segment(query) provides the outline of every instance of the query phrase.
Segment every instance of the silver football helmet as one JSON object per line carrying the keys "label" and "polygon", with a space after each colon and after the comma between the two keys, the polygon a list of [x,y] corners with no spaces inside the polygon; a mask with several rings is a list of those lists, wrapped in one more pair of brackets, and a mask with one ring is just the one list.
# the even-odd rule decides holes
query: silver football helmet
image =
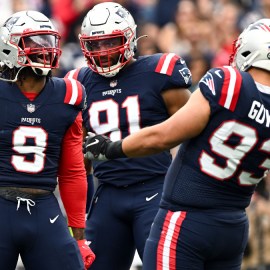
{"label": "silver football helmet", "polygon": [[82,51],[90,68],[94,71],[105,77],[114,77],[124,65],[131,60],[135,52],[137,43],[136,36],[136,25],[132,16],[129,11],[117,3],[109,2],[104,2],[95,6],[88,12],[83,21],[81,28],[81,32],[79,36]]}
{"label": "silver football helmet", "polygon": [[249,25],[239,36],[234,45],[234,52],[231,58],[231,64],[237,68],[242,71],[246,71],[251,67],[255,67],[270,71],[270,19],[261,19]]}
{"label": "silver football helmet", "polygon": [[14,14],[0,27],[0,79],[7,81],[15,81],[18,79],[18,75],[22,68],[27,67],[31,67],[36,74],[42,76],[47,76],[51,69],[59,67],[59,58],[61,54],[60,46],[59,42],[60,36],[49,19],[41,13],[36,11],[22,11]]}

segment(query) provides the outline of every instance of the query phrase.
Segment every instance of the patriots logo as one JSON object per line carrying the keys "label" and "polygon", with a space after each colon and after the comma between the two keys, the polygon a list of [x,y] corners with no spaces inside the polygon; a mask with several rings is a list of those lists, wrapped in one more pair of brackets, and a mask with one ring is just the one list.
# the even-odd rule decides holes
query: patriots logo
{"label": "patriots logo", "polygon": [[190,70],[186,67],[180,70],[179,71],[179,72],[184,79],[185,83],[187,84],[189,81],[191,77],[191,75]]}
{"label": "patriots logo", "polygon": [[3,26],[6,27],[10,32],[11,30],[16,23],[18,21],[19,17],[12,17],[10,18],[5,22]]}
{"label": "patriots logo", "polygon": [[125,9],[121,8],[119,8],[116,12],[117,15],[124,19],[126,19],[128,17],[128,13]]}
{"label": "patriots logo", "polygon": [[214,95],[216,95],[215,86],[213,77],[211,73],[207,72],[205,76],[202,78],[200,82],[204,83],[212,93]]}
{"label": "patriots logo", "polygon": [[262,22],[260,23],[253,24],[255,25],[251,27],[250,30],[254,30],[257,29],[261,30],[260,29],[266,32],[270,32],[270,28],[269,26]]}

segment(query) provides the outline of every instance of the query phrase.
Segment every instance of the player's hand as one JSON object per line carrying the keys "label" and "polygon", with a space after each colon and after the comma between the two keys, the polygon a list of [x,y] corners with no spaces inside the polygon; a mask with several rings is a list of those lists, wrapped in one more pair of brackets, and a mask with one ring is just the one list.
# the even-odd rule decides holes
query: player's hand
{"label": "player's hand", "polygon": [[122,146],[122,142],[121,140],[114,142],[113,142],[106,136],[93,134],[95,133],[87,132],[88,136],[85,138],[84,147],[85,158],[92,160],[94,159],[97,160],[104,160],[120,158],[125,158],[127,157],[123,151]]}
{"label": "player's hand", "polygon": [[95,259],[95,255],[91,249],[90,248],[87,241],[84,239],[82,240],[77,240],[78,245],[80,250],[81,255],[84,263],[85,269],[86,270],[91,266]]}
{"label": "player's hand", "polygon": [[86,134],[88,135],[85,139],[84,145],[84,149],[85,157],[90,160],[107,160],[106,156],[106,152],[108,144],[113,142],[109,139],[109,138],[103,135],[97,135],[93,133],[89,132]]}

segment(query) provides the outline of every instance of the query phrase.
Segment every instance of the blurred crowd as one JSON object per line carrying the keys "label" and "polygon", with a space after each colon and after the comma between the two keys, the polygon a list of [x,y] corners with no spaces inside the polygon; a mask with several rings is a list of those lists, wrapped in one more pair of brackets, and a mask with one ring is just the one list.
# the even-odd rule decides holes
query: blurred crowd
{"label": "blurred crowd", "polygon": [[[193,75],[193,84],[191,90],[195,89],[199,79],[209,67],[224,65],[228,64],[228,60],[231,53],[232,43],[245,26],[257,19],[270,16],[270,0],[115,0],[124,6],[131,12],[137,23],[137,37],[141,37],[138,43],[138,55],[144,55],[159,52],[173,52],[179,55],[185,59]],[[0,23],[2,23],[14,12],[27,9],[31,9],[41,11],[53,21],[62,35],[62,44],[63,54],[61,60],[61,67],[56,75],[62,76],[69,70],[86,64],[81,52],[78,40],[78,34],[80,30],[80,25],[88,10],[95,4],[106,1],[100,0],[0,0],[0,6],[1,14]]]}
{"label": "blurred crowd", "polygon": [[243,263],[243,270],[270,270],[270,172],[258,185],[254,194],[250,205],[247,210],[250,222],[249,241],[247,246]]}
{"label": "blurred crowd", "polygon": [[[184,58],[192,73],[193,84],[190,90],[194,90],[200,78],[209,68],[228,64],[233,42],[242,30],[250,23],[260,18],[266,17],[270,18],[270,0],[118,0],[116,2],[126,7],[132,14],[138,26],[137,30],[138,44],[137,55],[145,55],[160,52],[173,52]],[[13,12],[29,9],[40,11],[53,20],[62,36],[62,48],[63,52],[60,63],[60,68],[55,75],[62,77],[71,69],[86,65],[79,44],[78,36],[83,18],[91,7],[98,3],[107,1],[97,0],[0,0],[1,15],[0,20],[1,25]],[[270,269],[270,177],[269,175],[258,187],[248,211],[251,220],[250,231],[250,240],[246,251],[243,269],[248,270],[266,270]]]}
{"label": "blurred crowd", "polygon": [[[244,27],[253,21],[265,17],[270,17],[270,0],[151,0],[115,0],[124,6],[131,12],[137,23],[137,37],[141,37],[138,43],[138,55],[144,55],[159,52],[173,52],[179,55],[185,59],[192,73],[193,79],[193,84],[190,90],[194,90],[200,78],[210,67],[224,65],[228,64],[233,42]],[[0,0],[0,6],[1,14],[0,23],[2,23],[14,12],[27,9],[31,9],[40,11],[53,20],[62,35],[62,44],[63,54],[61,60],[61,67],[56,75],[63,76],[69,70],[86,64],[81,52],[78,40],[78,34],[80,30],[80,26],[83,18],[91,7],[98,3],[107,1],[101,0],[11,0],[13,1]]]}

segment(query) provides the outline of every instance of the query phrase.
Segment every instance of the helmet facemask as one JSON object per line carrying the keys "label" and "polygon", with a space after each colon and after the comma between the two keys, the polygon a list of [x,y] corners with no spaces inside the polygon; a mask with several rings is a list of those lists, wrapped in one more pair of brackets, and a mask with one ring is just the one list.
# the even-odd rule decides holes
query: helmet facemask
{"label": "helmet facemask", "polygon": [[131,14],[123,7],[120,4],[111,2],[104,2],[96,5],[88,12],[83,21],[81,28],[81,33],[79,37],[82,50],[89,67],[95,72],[106,77],[113,77],[132,59],[135,53],[137,43],[136,36],[136,28],[137,26]]}
{"label": "helmet facemask", "polygon": [[59,58],[61,54],[60,43],[60,36],[48,18],[40,12],[34,11],[21,11],[10,17],[0,29],[0,78],[1,80],[14,82],[18,80],[18,76],[22,69],[29,66],[37,76],[46,76],[50,73],[51,69],[58,68],[59,64]]}
{"label": "helmet facemask", "polygon": [[31,67],[37,75],[44,76],[48,75],[48,74],[51,69],[58,68],[59,64],[59,57],[61,53],[59,46],[59,42],[60,36],[56,33],[36,32],[34,33],[28,33],[24,35],[21,35],[20,41],[18,45],[18,64],[22,66],[27,66]]}
{"label": "helmet facemask", "polygon": [[93,71],[98,73],[106,77],[111,77],[116,75],[119,71],[133,56],[133,50],[130,46],[130,40],[127,40],[126,35],[130,39],[134,38],[134,34],[133,34],[131,29],[127,29],[125,32],[121,32],[109,35],[89,36],[80,36],[80,41],[82,50],[87,61],[88,65]]}

